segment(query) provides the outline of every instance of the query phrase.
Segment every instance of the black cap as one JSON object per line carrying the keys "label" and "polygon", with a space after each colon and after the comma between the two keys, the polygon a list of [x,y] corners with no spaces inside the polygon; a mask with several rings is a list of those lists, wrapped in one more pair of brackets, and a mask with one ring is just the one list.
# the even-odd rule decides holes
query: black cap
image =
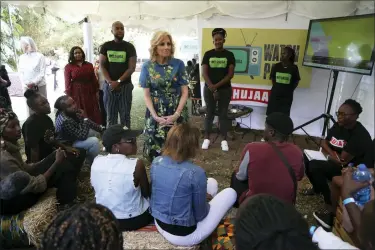
{"label": "black cap", "polygon": [[102,137],[103,145],[106,149],[106,150],[110,150],[114,144],[118,143],[122,140],[120,139],[125,139],[130,140],[135,138],[142,133],[139,131],[131,130],[129,129],[125,126],[118,124],[119,125],[114,125],[105,130]]}
{"label": "black cap", "polygon": [[288,135],[292,134],[294,127],[292,119],[287,115],[283,113],[277,112],[269,114],[266,119],[266,123],[278,132],[284,135]]}

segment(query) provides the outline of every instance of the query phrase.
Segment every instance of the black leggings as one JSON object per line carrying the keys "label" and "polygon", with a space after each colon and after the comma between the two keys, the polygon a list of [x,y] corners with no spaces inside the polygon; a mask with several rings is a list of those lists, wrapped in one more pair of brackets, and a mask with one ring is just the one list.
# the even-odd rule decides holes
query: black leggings
{"label": "black leggings", "polygon": [[231,177],[231,181],[230,186],[232,188],[236,191],[237,195],[237,200],[233,206],[233,207],[238,208],[240,204],[239,205],[239,200],[244,192],[247,192],[249,189],[248,180],[244,181],[241,181],[236,178],[236,172],[233,172]]}
{"label": "black leggings", "polygon": [[120,230],[123,231],[132,231],[137,230],[148,225],[149,224],[153,221],[153,218],[147,209],[144,213],[136,217],[128,219],[118,219],[119,224],[120,226]]}
{"label": "black leggings", "polygon": [[[50,178],[47,183],[48,187],[53,187],[57,188],[56,196],[58,201],[60,205],[68,204],[72,202],[76,197],[77,191],[77,186],[76,181],[80,168],[75,166],[71,164],[69,160],[64,160],[56,169],[55,173]],[[23,195],[19,195],[9,200],[0,200],[0,215],[8,215],[17,214],[29,208],[35,204],[39,199],[42,193],[36,194],[28,193]],[[31,175],[36,176],[40,174],[44,174],[51,166],[55,160],[55,151],[47,157],[42,161],[34,167],[34,171],[30,172]]]}
{"label": "black leggings", "polygon": [[320,161],[316,160],[308,161],[305,155],[305,170],[308,177],[313,187],[315,193],[322,194],[324,198],[325,204],[331,205],[331,194],[329,186],[327,180],[332,181],[332,178],[336,176],[341,176],[342,167],[331,161]]}
{"label": "black leggings", "polygon": [[99,90],[99,105],[102,118],[102,126],[106,127],[107,123],[107,115],[105,107],[106,107],[106,106],[104,98],[104,94],[103,90]]}
{"label": "black leggings", "polygon": [[[217,90],[219,95],[219,100],[215,100],[212,92],[206,85],[204,88],[204,97],[206,104],[207,110],[204,127],[206,134],[210,134],[212,129],[212,124],[217,111],[219,117],[220,131],[221,135],[225,138],[230,127],[230,121],[228,118],[228,108],[231,100],[232,94],[232,87]],[[218,110],[216,111],[216,106],[218,106]]]}

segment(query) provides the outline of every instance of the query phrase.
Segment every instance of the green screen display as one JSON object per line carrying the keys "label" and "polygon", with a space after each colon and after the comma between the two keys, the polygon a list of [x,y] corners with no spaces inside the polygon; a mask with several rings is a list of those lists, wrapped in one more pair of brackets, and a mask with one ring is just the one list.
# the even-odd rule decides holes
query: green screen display
{"label": "green screen display", "polygon": [[307,45],[305,50],[304,63],[305,66],[312,66],[364,74],[370,74],[373,67],[374,60],[375,28],[375,15],[366,15],[343,18],[338,18],[318,20],[311,20]]}

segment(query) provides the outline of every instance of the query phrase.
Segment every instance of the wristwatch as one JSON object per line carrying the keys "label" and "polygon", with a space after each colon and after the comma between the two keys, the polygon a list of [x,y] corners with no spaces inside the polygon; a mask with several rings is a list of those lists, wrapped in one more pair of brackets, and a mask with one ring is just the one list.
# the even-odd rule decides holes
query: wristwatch
{"label": "wristwatch", "polygon": [[119,79],[116,81],[119,83],[121,83],[121,80]]}

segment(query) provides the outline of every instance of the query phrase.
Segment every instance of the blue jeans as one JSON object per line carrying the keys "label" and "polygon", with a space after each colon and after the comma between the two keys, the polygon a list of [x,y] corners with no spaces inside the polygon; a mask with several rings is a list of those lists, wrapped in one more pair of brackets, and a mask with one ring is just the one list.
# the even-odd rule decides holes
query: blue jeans
{"label": "blue jeans", "polygon": [[91,130],[90,131],[87,139],[82,141],[76,141],[73,143],[73,147],[79,148],[83,149],[87,151],[87,159],[89,162],[89,164],[93,164],[92,163],[95,158],[99,153],[100,152],[100,148],[99,139],[95,136],[96,132]]}

